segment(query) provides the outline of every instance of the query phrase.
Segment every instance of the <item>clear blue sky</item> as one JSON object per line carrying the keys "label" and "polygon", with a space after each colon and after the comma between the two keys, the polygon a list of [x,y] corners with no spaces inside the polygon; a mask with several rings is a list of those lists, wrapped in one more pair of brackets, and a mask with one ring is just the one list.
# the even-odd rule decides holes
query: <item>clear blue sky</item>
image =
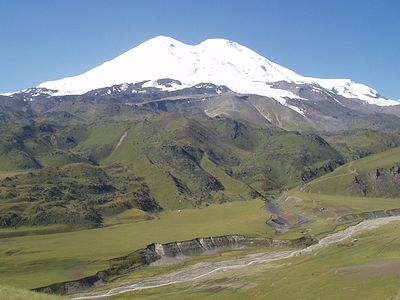
{"label": "clear blue sky", "polygon": [[347,78],[370,85],[387,97],[400,99],[400,0],[252,0],[148,0],[35,0],[0,0],[0,92],[12,91],[37,85],[41,82],[79,74],[116,56],[152,37],[159,35],[167,35],[187,43],[195,44],[207,38],[227,38],[243,44],[270,59],[301,74],[318,77]]}

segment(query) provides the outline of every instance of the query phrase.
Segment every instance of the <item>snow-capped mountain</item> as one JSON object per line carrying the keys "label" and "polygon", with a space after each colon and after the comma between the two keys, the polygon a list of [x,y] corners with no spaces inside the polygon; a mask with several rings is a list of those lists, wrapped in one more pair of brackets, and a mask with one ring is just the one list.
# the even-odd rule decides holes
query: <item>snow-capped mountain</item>
{"label": "snow-capped mountain", "polygon": [[169,78],[174,79],[178,83],[168,86],[168,91],[177,90],[201,83],[210,83],[227,87],[233,91],[244,94],[255,94],[273,98],[287,106],[287,99],[299,99],[298,93],[277,87],[274,83],[283,81],[298,84],[308,84],[319,87],[346,98],[355,98],[380,106],[387,106],[400,104],[400,102],[386,99],[379,95],[377,91],[365,85],[356,83],[349,79],[322,79],[302,76],[263,57],[250,49],[235,42],[223,39],[209,39],[197,45],[189,45],[169,37],[159,36],[147,41],[119,56],[83,74],[54,81],[49,81],[42,83],[37,87],[58,91],[55,95],[79,95],[95,89],[126,83],[134,83],[146,81],[147,87],[158,87],[165,90],[165,87],[157,83],[158,79]]}

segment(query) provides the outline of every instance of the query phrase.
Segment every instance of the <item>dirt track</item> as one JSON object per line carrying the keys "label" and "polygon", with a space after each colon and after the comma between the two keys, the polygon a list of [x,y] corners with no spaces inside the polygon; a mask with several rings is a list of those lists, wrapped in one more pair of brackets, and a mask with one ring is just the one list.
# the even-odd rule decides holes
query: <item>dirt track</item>
{"label": "dirt track", "polygon": [[344,240],[352,236],[369,230],[374,229],[393,221],[400,221],[400,216],[394,216],[375,219],[367,220],[339,232],[330,235],[322,239],[317,243],[306,248],[298,250],[293,250],[270,253],[261,253],[249,255],[239,259],[214,262],[210,262],[198,263],[175,272],[150,278],[142,281],[100,292],[75,295],[72,296],[73,299],[95,299],[113,296],[128,292],[158,287],[195,280],[220,271],[249,266],[255,264],[263,264],[296,256],[305,255],[330,245]]}

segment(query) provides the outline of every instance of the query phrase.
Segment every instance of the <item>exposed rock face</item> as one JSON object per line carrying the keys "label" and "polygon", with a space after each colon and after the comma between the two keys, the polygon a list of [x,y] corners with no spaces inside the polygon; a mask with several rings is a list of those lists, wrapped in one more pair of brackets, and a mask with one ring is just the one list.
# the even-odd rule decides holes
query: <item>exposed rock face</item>
{"label": "exposed rock face", "polygon": [[315,166],[307,168],[301,175],[303,182],[308,182],[314,179],[319,176],[321,176],[324,174],[331,172],[337,168],[345,163],[345,161],[341,159],[333,159],[335,160],[330,160],[326,163],[320,166],[315,167]]}
{"label": "exposed rock face", "polygon": [[283,218],[279,216],[275,216],[277,217],[272,218],[265,223],[273,228],[274,228],[277,233],[282,233],[290,229],[291,227],[290,223],[288,222]]}
{"label": "exposed rock face", "polygon": [[379,168],[365,174],[361,174],[354,177],[354,182],[351,188],[352,188],[353,193],[364,196],[375,197],[398,197],[400,194],[400,165],[397,164],[389,168]]}
{"label": "exposed rock face", "polygon": [[252,239],[242,236],[232,235],[230,236],[211,237],[203,238],[197,238],[192,240],[179,242],[175,242],[164,244],[151,244],[141,251],[141,255],[147,265],[156,261],[161,264],[169,262],[169,258],[176,258],[181,259],[188,257],[200,255],[217,253],[222,251],[240,249],[246,247],[245,243]]}
{"label": "exposed rock face", "polygon": [[68,294],[83,290],[103,283],[111,280],[116,276],[134,271],[155,262],[161,263],[165,262],[168,263],[173,259],[182,259],[193,256],[216,253],[229,250],[242,249],[247,247],[262,246],[287,247],[305,247],[316,242],[307,237],[291,240],[275,240],[268,238],[255,238],[238,235],[228,235],[226,236],[199,238],[187,241],[173,242],[165,244],[151,244],[146,247],[124,257],[115,259],[116,263],[106,270],[98,272],[94,275],[77,280],[53,284],[48,286],[35,289],[35,291],[53,294]]}

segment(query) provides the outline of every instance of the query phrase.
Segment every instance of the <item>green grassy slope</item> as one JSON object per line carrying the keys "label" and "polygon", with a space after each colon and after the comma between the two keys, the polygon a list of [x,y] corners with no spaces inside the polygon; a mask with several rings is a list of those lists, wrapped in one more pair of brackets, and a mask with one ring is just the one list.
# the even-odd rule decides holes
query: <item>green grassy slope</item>
{"label": "green grassy slope", "polygon": [[[396,148],[354,161],[340,167],[331,173],[284,193],[275,200],[279,208],[279,215],[292,225],[292,229],[281,236],[288,238],[301,235],[305,231],[314,236],[320,237],[350,224],[344,225],[340,217],[353,214],[355,220],[360,220],[363,213],[400,208],[400,195],[397,172],[400,161],[400,148]],[[360,181],[363,185],[364,190],[360,190]]]}
{"label": "green grassy slope", "polygon": [[57,296],[43,294],[41,293],[37,293],[25,290],[19,289],[13,287],[0,285],[0,299],[5,300],[58,300],[65,299],[65,298]]}
{"label": "green grassy slope", "polygon": [[[367,197],[345,196],[334,195],[315,193],[307,193],[291,190],[282,199],[280,203],[281,215],[293,224],[293,219],[296,220],[296,216],[300,215],[310,221],[300,225],[295,225],[288,233],[281,235],[281,238],[290,238],[294,236],[301,236],[302,232],[306,231],[313,236],[319,238],[328,234],[333,231],[342,229],[352,224],[337,220],[344,215],[357,214],[365,212],[377,211],[382,210],[400,208],[400,198],[387,198]],[[355,222],[361,221],[359,217]]]}
{"label": "green grassy slope", "polygon": [[[67,219],[57,217],[69,212],[84,212],[70,218],[77,227],[102,225],[98,216],[107,217],[127,209],[137,208],[147,211],[155,211],[157,205],[165,209],[182,209],[251,198],[275,193],[282,189],[289,188],[329,172],[343,163],[343,156],[317,135],[287,132],[263,119],[263,127],[251,123],[245,118],[240,121],[222,117],[210,118],[201,114],[167,112],[116,102],[112,99],[95,101],[88,99],[56,101],[49,98],[39,102],[22,102],[11,110],[4,109],[0,127],[0,169],[6,177],[15,172],[28,171],[42,181],[33,184],[23,176],[14,176],[10,179],[0,181],[0,226],[12,226],[68,224]],[[69,176],[60,176],[76,164],[84,165],[86,170],[93,169],[106,173],[110,185],[116,189],[112,192],[93,191],[94,182],[82,184],[82,176],[75,171]],[[76,196],[78,191],[84,200],[79,202]],[[259,109],[269,110],[259,102]],[[279,123],[275,115],[273,123]],[[245,101],[239,97],[235,101]],[[19,222],[10,222],[11,218]],[[37,218],[38,214],[46,217]]]}
{"label": "green grassy slope", "polygon": [[[167,211],[160,214],[157,218],[147,221],[131,222],[108,227],[64,233],[9,238],[0,240],[0,282],[23,288],[32,288],[62,281],[77,279],[94,273],[99,270],[108,267],[109,259],[125,255],[154,242],[164,243],[179,240],[185,240],[205,236],[217,236],[227,234],[239,234],[263,236],[272,234],[272,230],[265,225],[265,220],[270,217],[264,208],[264,202],[259,200],[240,201],[218,205],[212,205],[203,209],[189,209],[180,211]],[[116,220],[111,219],[110,223],[115,224]],[[9,231],[12,229],[0,229],[0,232],[5,230]]]}
{"label": "green grassy slope", "polygon": [[[338,146],[338,136],[333,137],[336,149],[316,134],[308,133],[309,127],[303,124],[307,133],[285,131],[265,121],[263,128],[250,124],[245,117],[240,121],[222,117],[210,118],[203,115],[188,115],[144,109],[136,106],[110,102],[83,101],[79,103],[67,100],[59,103],[42,102],[32,104],[36,111],[26,115],[12,115],[0,120],[0,239],[0,282],[26,288],[31,288],[62,281],[77,279],[108,267],[109,259],[124,255],[153,242],[167,242],[203,236],[234,234],[273,236],[275,232],[264,223],[270,216],[264,209],[262,198],[299,185],[330,172],[344,162],[344,157],[336,148],[350,158],[355,153],[361,153],[371,145],[374,135],[361,135],[356,146],[349,137],[343,145]],[[363,197],[353,184],[356,175],[369,175],[382,168],[384,179],[394,172],[391,168],[397,164],[400,151],[396,149],[356,161],[306,185],[299,191],[290,191],[282,203],[283,216],[296,223],[303,217],[312,223],[297,224],[293,230],[278,238],[300,237],[306,229],[312,235],[319,236],[342,227],[335,219],[345,214],[357,212],[400,207],[398,197],[384,198],[368,190],[370,198]],[[297,120],[281,120],[275,114],[274,123],[284,122],[289,129],[297,129]],[[65,232],[89,227],[100,227],[95,229]],[[360,177],[363,182],[369,183],[369,179]],[[373,152],[382,149],[375,145]],[[257,109],[268,109],[260,104]],[[394,147],[388,142],[385,147]],[[336,193],[343,196],[331,196]]]}
{"label": "green grassy slope", "polygon": [[[43,168],[15,176],[11,171],[2,173],[0,181],[0,226],[67,224],[73,223],[79,226],[100,226],[102,221],[95,214],[106,216],[119,213],[126,209],[137,208],[147,211],[157,211],[157,204],[164,209],[182,209],[258,197],[262,194],[274,193],[281,188],[293,186],[330,171],[343,161],[341,155],[316,135],[257,129],[229,119],[204,119],[194,120],[175,114],[162,113],[148,115],[144,121],[126,122],[112,120],[102,123],[92,123],[81,132],[82,125],[60,129],[52,140],[56,141],[50,153],[39,151],[37,156]],[[56,217],[66,214],[70,215],[69,219]],[[53,150],[57,145],[64,149]],[[94,173],[101,175],[102,179],[97,178]]]}
{"label": "green grassy slope", "polygon": [[350,160],[357,159],[374,154],[385,151],[392,148],[400,146],[399,134],[395,128],[380,131],[364,129],[354,130],[336,133],[323,134],[323,137],[333,146]]}
{"label": "green grassy slope", "polygon": [[390,150],[366,157],[352,162],[337,169],[333,172],[311,182],[302,187],[302,191],[326,194],[345,195],[376,196],[387,196],[394,197],[400,195],[400,191],[398,188],[397,167],[400,163],[400,148],[395,148]]}
{"label": "green grassy slope", "polygon": [[220,199],[221,203],[225,197],[229,199],[240,200],[245,200],[254,197],[252,195],[255,191],[248,185],[227,175],[224,170],[209,159],[208,155],[204,155],[201,161],[201,165],[203,169],[220,180],[224,187],[224,190],[218,192],[213,196]]}

